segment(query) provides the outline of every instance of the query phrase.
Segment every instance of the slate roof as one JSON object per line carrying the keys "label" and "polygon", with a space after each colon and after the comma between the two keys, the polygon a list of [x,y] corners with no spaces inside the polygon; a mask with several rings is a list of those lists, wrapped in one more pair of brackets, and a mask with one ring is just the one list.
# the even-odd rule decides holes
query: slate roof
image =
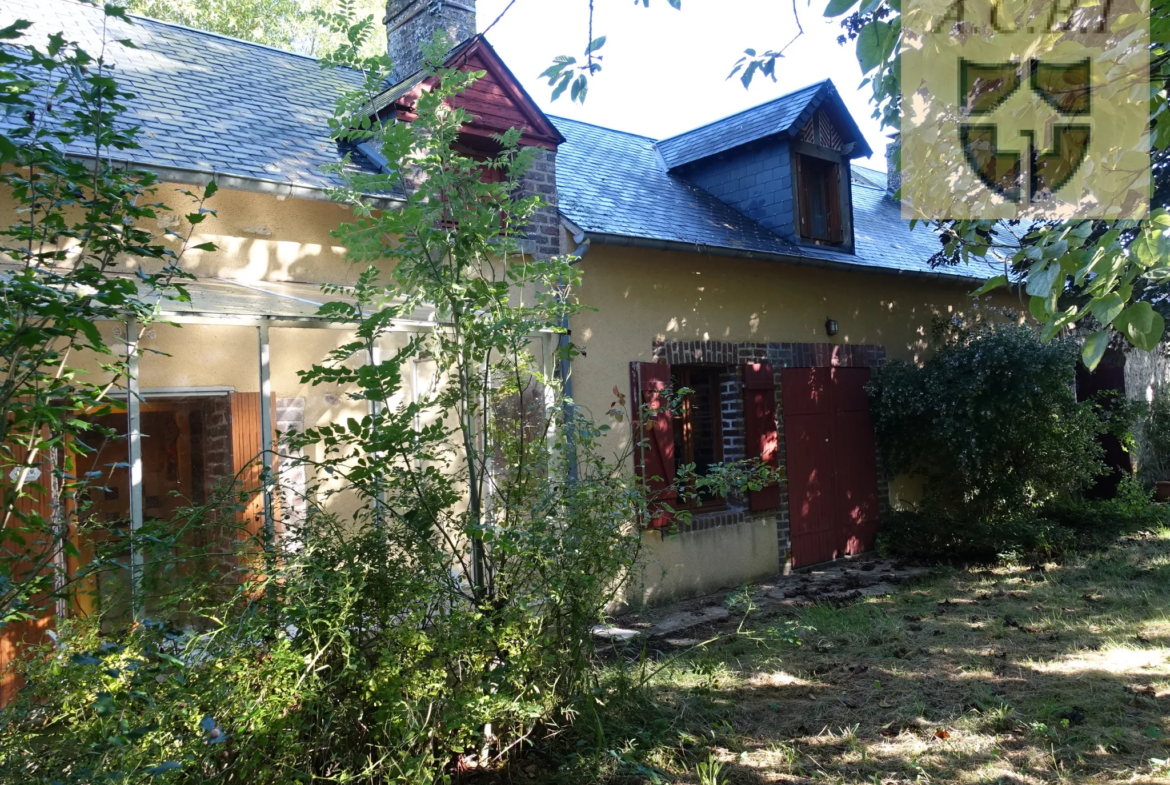
{"label": "slate roof", "polygon": [[[69,0],[3,0],[0,4],[0,28],[19,18],[34,22],[28,34],[36,38],[61,31],[91,53],[98,51],[103,23],[108,25],[107,55],[116,65],[115,76],[122,88],[138,96],[128,103],[127,123],[141,125],[140,150],[128,152],[139,165],[228,174],[314,188],[341,185],[338,177],[321,171],[322,164],[335,164],[342,158],[327,126],[338,96],[363,84],[360,74],[340,69],[323,69],[316,59],[138,16],[131,25],[112,17],[105,17],[102,8]],[[371,170],[373,166],[359,154],[354,163]],[[116,42],[125,38],[139,48],[128,48]]]}
{"label": "slate roof", "polygon": [[658,152],[662,146],[653,139],[555,116],[551,118],[568,140],[558,151],[557,170],[560,212],[589,234],[606,235],[611,242],[646,240],[692,247],[697,251],[717,253],[719,249],[837,265],[845,269],[874,269],[916,274],[935,274],[946,277],[984,279],[1002,272],[1000,265],[980,262],[968,267],[931,268],[927,261],[940,249],[938,236],[923,224],[911,230],[898,205],[886,196],[884,186],[877,187],[879,172],[866,177],[873,185],[856,182],[853,187],[855,255],[825,247],[798,245],[788,241],[670,171]]}
{"label": "slate roof", "polygon": [[[97,51],[103,22],[109,26],[107,54],[116,62],[118,80],[138,97],[130,101],[126,121],[141,126],[141,150],[129,151],[136,165],[247,177],[274,183],[319,188],[340,185],[338,177],[321,171],[322,165],[337,163],[341,156],[327,129],[336,96],[363,83],[359,74],[338,69],[323,69],[315,59],[176,25],[137,17],[133,25],[104,17],[100,8],[70,0],[5,0],[0,5],[0,27],[20,17],[34,22],[33,34],[43,36],[62,30],[90,51]],[[856,255],[790,243],[713,196],[669,172],[664,157],[669,152],[677,160],[731,146],[761,130],[791,128],[831,93],[826,81],[664,142],[566,119],[550,118],[567,140],[558,150],[557,173],[560,212],[587,231],[614,241],[637,240],[672,243],[710,252],[723,249],[796,262],[807,260],[850,268],[982,278],[999,273],[998,267],[932,270],[926,262],[939,246],[936,236],[923,226],[912,232],[881,188],[854,182]],[[354,164],[372,171],[375,164],[357,154]],[[121,47],[117,39],[130,39],[138,48]]]}
{"label": "slate roof", "polygon": [[658,149],[669,168],[673,169],[770,136],[791,135],[803,127],[819,106],[828,102],[833,105],[843,130],[849,133],[858,146],[855,154],[866,157],[872,153],[860,131],[844,107],[831,80],[826,79],[770,101],[673,137],[658,142]]}

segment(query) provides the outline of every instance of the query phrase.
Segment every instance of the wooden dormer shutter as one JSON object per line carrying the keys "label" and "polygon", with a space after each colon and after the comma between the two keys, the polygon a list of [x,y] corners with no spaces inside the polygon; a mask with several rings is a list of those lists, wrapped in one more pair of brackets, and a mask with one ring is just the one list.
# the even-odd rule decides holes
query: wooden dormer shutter
{"label": "wooden dormer shutter", "polygon": [[792,154],[795,165],[798,219],[799,228],[798,233],[801,237],[807,238],[811,236],[811,229],[809,195],[809,184],[806,180],[805,172],[802,163],[802,156],[798,154]]}
{"label": "wooden dormer shutter", "polygon": [[[775,380],[772,366],[765,363],[747,363],[743,367],[746,443],[748,459],[760,458],[775,470],[779,468],[779,446],[776,413],[776,401]],[[750,510],[755,511],[775,509],[780,506],[780,483],[774,483],[758,491],[750,491]]]}
{"label": "wooden dormer shutter", "polygon": [[828,227],[829,241],[834,244],[843,242],[843,210],[845,206],[841,197],[841,184],[842,166],[833,163],[828,169],[825,186],[826,192],[826,202],[828,206]]}
{"label": "wooden dormer shutter", "polygon": [[670,526],[677,503],[678,492],[673,487],[676,471],[673,418],[664,394],[670,385],[671,367],[666,364],[632,362],[630,366],[631,382],[632,423],[635,441],[635,468],[637,475],[645,480],[651,494],[650,510],[646,524],[648,528],[662,528]]}

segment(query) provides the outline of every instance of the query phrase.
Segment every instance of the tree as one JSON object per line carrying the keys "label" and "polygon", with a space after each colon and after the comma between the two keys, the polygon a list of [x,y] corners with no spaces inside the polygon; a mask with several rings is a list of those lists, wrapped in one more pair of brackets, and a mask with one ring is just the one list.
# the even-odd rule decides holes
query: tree
{"label": "tree", "polygon": [[[368,16],[377,22],[385,13],[385,3],[379,0],[221,0],[128,0],[126,9],[136,14],[313,56],[320,56],[332,51],[345,39],[339,31],[320,24],[323,17],[336,12]],[[375,36],[366,41],[364,54],[375,54],[384,44]]]}
{"label": "tree", "polygon": [[[170,243],[161,241],[141,225],[170,209],[154,199],[157,176],[151,172],[107,163],[137,149],[137,130],[118,123],[127,95],[112,77],[110,63],[54,33],[43,48],[21,41],[27,22],[17,21],[0,32],[0,103],[16,121],[0,131],[0,184],[13,199],[15,222],[0,229],[0,251],[6,262],[0,299],[0,625],[44,616],[80,580],[100,569],[121,569],[99,557],[76,571],[66,570],[66,560],[77,556],[75,540],[84,535],[86,485],[102,485],[103,477],[75,477],[72,456],[89,452],[99,429],[81,414],[99,415],[110,411],[111,395],[125,378],[136,354],[139,335],[154,318],[156,297],[186,298],[181,260],[190,238],[168,230]],[[125,348],[109,346],[96,324],[128,320],[137,327]],[[210,211],[203,204],[216,191],[213,183],[200,194],[188,193],[195,206],[187,218],[193,229]],[[76,371],[73,363],[82,354],[97,355],[106,378],[91,378]],[[137,275],[117,274],[127,259],[137,261]],[[107,14],[122,16],[123,10],[108,5]],[[86,151],[81,157],[65,153],[70,148]],[[71,521],[64,511],[75,508]]]}

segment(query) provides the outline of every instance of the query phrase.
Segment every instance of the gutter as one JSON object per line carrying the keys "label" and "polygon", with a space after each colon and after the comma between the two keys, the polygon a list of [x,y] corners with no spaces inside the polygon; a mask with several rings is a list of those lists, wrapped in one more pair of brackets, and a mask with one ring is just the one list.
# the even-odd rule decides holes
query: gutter
{"label": "gutter", "polygon": [[920,279],[982,284],[987,279],[975,277],[935,272],[912,271],[847,263],[796,255],[790,255],[681,242],[595,232],[583,232],[587,240],[600,244],[666,251],[673,251],[779,263],[856,273],[869,273]]}
{"label": "gutter", "polygon": [[[110,158],[103,156],[103,161],[115,167],[124,169],[133,168],[148,170],[158,175],[160,182],[204,186],[213,179],[221,189],[250,192],[275,196],[279,199],[293,198],[303,200],[329,202],[342,205],[328,195],[328,189],[322,186],[299,184],[243,175],[221,173],[214,170],[181,168],[142,163],[126,159]],[[401,204],[403,200],[398,198],[366,194],[365,197],[372,206],[382,209],[388,209]],[[72,155],[70,157],[89,162],[94,160],[92,156]]]}

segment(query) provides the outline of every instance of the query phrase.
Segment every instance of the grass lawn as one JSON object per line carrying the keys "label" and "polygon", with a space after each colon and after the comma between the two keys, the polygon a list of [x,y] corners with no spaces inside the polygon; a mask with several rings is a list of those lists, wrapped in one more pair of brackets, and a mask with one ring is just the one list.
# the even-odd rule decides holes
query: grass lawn
{"label": "grass lawn", "polygon": [[[589,781],[721,783],[819,782],[1088,783],[1170,782],[1170,665],[1170,532],[1132,536],[1107,550],[1039,570],[1008,567],[941,570],[892,594],[839,607],[761,608],[744,615],[742,604],[729,627],[707,630],[717,641],[675,655],[609,665],[606,702],[611,709],[604,738],[577,744],[605,762]],[[520,781],[570,781],[580,769],[544,761],[517,774]],[[651,672],[645,690],[630,685]],[[802,645],[786,641],[796,629]]]}

